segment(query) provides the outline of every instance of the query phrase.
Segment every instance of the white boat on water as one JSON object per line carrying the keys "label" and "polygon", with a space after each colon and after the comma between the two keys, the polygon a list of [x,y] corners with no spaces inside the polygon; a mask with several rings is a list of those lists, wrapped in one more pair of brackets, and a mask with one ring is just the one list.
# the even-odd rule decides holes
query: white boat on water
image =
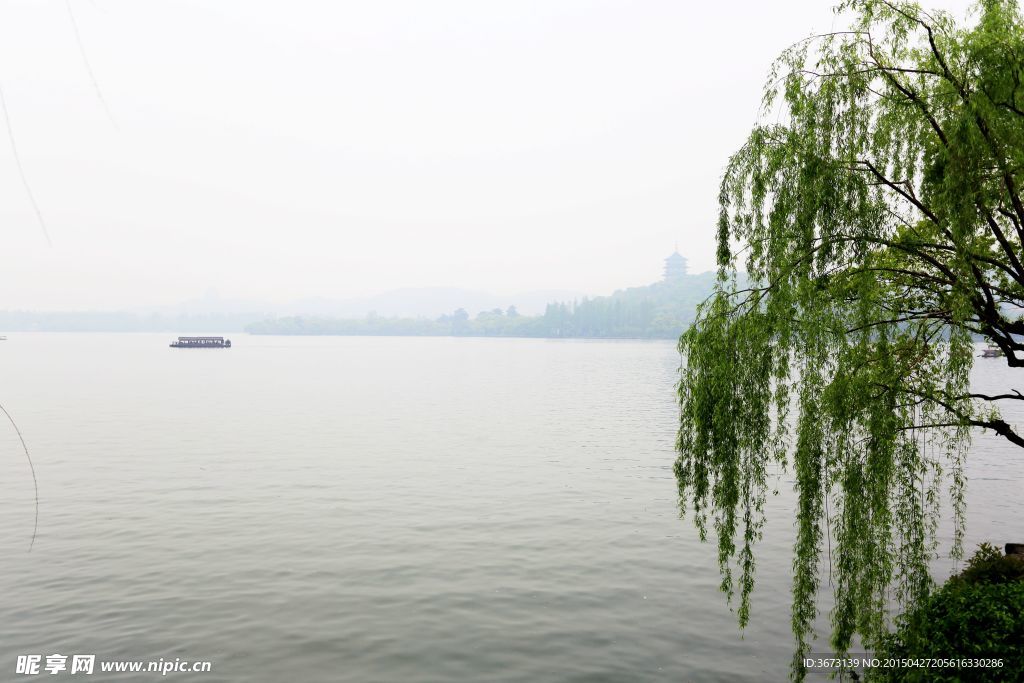
{"label": "white boat on water", "polygon": [[169,347],[176,348],[231,348],[231,341],[222,337],[214,337],[205,336],[201,337],[178,337],[177,340],[171,343]]}

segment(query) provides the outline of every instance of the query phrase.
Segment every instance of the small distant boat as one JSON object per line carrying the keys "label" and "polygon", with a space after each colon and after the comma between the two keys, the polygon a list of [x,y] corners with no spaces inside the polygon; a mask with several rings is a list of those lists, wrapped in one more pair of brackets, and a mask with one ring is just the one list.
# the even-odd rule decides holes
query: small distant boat
{"label": "small distant boat", "polygon": [[996,346],[991,344],[989,344],[986,348],[982,350],[981,357],[988,358],[994,358],[1006,356],[1003,350]]}
{"label": "small distant boat", "polygon": [[177,340],[171,343],[169,347],[176,348],[231,348],[231,341],[222,337],[178,337]]}

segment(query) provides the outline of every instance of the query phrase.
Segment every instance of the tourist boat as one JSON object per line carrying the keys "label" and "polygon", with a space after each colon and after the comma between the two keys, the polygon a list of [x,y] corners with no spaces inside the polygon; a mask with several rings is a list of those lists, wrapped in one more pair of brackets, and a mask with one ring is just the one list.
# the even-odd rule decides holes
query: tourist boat
{"label": "tourist boat", "polygon": [[231,348],[231,341],[222,337],[185,337],[178,337],[177,340],[171,343],[169,347],[176,348]]}
{"label": "tourist boat", "polygon": [[986,348],[982,350],[981,357],[988,358],[993,358],[1002,357],[1005,355],[1002,349],[990,343]]}

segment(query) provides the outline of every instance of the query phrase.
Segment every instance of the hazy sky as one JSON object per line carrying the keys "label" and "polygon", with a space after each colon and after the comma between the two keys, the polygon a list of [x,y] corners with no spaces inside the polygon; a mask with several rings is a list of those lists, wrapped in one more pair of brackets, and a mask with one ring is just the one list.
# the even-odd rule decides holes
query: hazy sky
{"label": "hazy sky", "polygon": [[[204,1],[70,0],[75,23],[64,0],[4,0],[0,5],[0,77],[21,161],[53,241],[49,247],[22,186],[7,140],[0,135],[0,309],[110,309],[177,302],[214,288],[223,296],[279,301],[308,296],[339,298],[414,286],[460,286],[500,292],[558,288],[598,294],[654,281],[676,241],[696,272],[712,268],[718,178],[728,156],[743,140],[757,113],[761,86],[773,56],[800,37],[836,27],[829,1],[685,2],[681,0],[376,0]],[[930,5],[961,9],[967,0],[947,0]],[[76,22],[89,65],[80,53]]]}

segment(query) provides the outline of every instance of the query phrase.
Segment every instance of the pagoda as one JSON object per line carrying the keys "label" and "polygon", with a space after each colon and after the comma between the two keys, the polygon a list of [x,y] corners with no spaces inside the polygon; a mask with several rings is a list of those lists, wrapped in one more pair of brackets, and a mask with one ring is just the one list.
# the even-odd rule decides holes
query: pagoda
{"label": "pagoda", "polygon": [[665,259],[664,275],[663,277],[665,281],[670,282],[682,280],[687,274],[687,259],[680,254],[677,248],[672,255]]}

